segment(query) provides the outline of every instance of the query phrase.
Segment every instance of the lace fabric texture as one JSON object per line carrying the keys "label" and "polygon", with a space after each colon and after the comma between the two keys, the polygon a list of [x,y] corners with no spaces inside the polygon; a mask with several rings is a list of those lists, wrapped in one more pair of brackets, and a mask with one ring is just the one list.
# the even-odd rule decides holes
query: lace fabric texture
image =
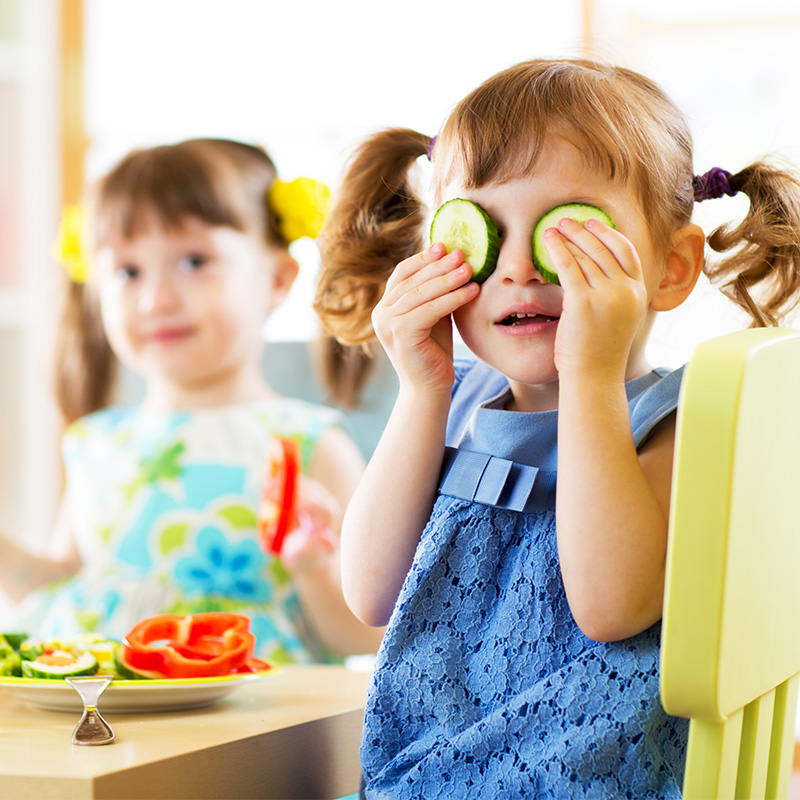
{"label": "lace fabric texture", "polygon": [[404,623],[390,628],[379,659],[369,701],[362,750],[363,769],[369,781],[367,797],[432,798],[679,798],[687,732],[687,721],[667,716],[660,705],[658,690],[659,624],[632,639],[610,644],[593,642],[583,635],[572,618],[563,589],[555,545],[555,520],[552,510],[528,516],[440,496],[395,613]]}
{"label": "lace fabric texture", "polygon": [[[521,512],[440,494],[401,593],[380,652],[368,698],[361,752],[367,798],[503,798],[680,798],[689,722],[665,714],[660,702],[658,676],[660,623],[633,638],[614,643],[597,643],[584,636],[572,618],[561,578],[556,540],[553,490],[535,510]],[[493,432],[473,426],[470,440],[503,438],[502,424],[514,425],[516,441],[522,415],[488,414]],[[531,415],[531,453],[543,442],[553,442],[557,414]],[[539,465],[552,468],[553,452],[543,454]]]}

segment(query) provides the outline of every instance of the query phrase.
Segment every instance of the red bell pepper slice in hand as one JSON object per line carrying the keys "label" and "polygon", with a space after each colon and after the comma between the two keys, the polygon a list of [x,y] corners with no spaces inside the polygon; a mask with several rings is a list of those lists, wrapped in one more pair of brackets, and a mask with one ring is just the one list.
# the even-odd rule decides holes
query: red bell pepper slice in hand
{"label": "red bell pepper slice in hand", "polygon": [[249,629],[250,619],[244,615],[220,612],[209,612],[186,616],[166,614],[145,619],[132,628],[121,644],[122,659],[131,669],[157,673],[171,679],[178,679],[221,676],[234,673],[260,671],[270,665],[253,657],[255,638]]}
{"label": "red bell pepper slice in hand", "polygon": [[297,485],[301,470],[301,455],[298,443],[294,440],[275,438],[270,444],[266,469],[260,501],[259,516],[259,531],[262,543],[267,552],[279,555],[285,536],[296,522]]}

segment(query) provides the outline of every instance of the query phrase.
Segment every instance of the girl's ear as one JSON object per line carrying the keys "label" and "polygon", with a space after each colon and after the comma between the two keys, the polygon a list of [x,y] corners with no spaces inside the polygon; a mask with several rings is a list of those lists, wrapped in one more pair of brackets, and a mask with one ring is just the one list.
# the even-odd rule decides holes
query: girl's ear
{"label": "girl's ear", "polygon": [[667,311],[675,308],[685,301],[693,289],[702,271],[704,264],[705,235],[701,227],[691,224],[678,229],[673,236],[670,250],[666,259],[665,272],[650,302],[650,308],[657,311]]}
{"label": "girl's ear", "polygon": [[270,313],[285,300],[299,272],[299,264],[289,251],[281,248],[275,251],[273,259],[273,268],[270,305],[269,309]]}

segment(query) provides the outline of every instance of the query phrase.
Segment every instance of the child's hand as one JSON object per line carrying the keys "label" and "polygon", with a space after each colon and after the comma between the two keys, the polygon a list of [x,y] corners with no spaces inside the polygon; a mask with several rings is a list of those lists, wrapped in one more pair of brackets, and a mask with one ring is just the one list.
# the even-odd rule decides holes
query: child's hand
{"label": "child's hand", "polygon": [[424,251],[400,263],[389,277],[383,297],[373,311],[372,321],[377,337],[386,351],[402,384],[406,381],[420,388],[449,392],[453,381],[453,355],[451,313],[478,295],[478,284],[470,282],[472,272],[459,249],[447,254],[443,244],[435,243]]}
{"label": "child's hand", "polygon": [[327,563],[338,547],[338,536],[333,532],[341,515],[341,509],[335,497],[321,483],[301,475],[298,482],[298,495],[296,509],[296,525],[287,535],[280,553],[281,560],[290,572],[308,571]]}
{"label": "child's hand", "polygon": [[648,300],[640,260],[631,242],[616,230],[597,220],[588,221],[585,227],[570,219],[559,221],[558,229],[549,229],[544,235],[546,246],[555,264],[564,293],[563,306],[555,344],[555,363],[561,377],[567,374],[586,375],[591,373],[624,381],[631,346],[637,331],[646,314]]}

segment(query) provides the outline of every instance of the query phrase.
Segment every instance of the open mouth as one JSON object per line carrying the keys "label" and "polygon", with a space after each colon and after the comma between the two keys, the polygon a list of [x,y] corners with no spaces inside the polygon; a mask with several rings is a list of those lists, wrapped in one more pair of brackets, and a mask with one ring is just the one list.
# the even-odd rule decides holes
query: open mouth
{"label": "open mouth", "polygon": [[558,317],[539,314],[534,314],[517,313],[507,316],[498,323],[502,326],[521,326],[535,324],[540,324],[558,321]]}

